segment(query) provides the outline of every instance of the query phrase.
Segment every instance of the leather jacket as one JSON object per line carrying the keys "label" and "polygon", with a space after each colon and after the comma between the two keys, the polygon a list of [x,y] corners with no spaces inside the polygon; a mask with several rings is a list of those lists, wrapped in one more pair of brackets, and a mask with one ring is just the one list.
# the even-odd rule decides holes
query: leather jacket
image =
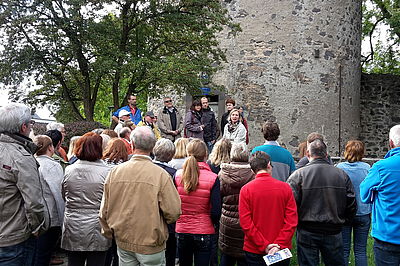
{"label": "leather jacket", "polygon": [[297,205],[299,222],[298,227],[311,232],[331,234],[336,234],[340,232],[343,224],[350,222],[356,213],[356,200],[353,186],[349,177],[344,171],[331,165],[324,159],[315,159],[303,167],[297,170],[291,175],[287,181],[292,188]]}

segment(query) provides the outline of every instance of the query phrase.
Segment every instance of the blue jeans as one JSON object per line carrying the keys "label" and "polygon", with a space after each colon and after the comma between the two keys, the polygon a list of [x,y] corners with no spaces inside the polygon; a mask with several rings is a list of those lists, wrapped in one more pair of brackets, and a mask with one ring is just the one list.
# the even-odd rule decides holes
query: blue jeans
{"label": "blue jeans", "polygon": [[[245,251],[246,261],[248,266],[265,266],[267,265],[264,260],[263,257],[264,255],[257,254]],[[289,266],[290,264],[290,258],[280,262],[272,264],[274,266]]]}
{"label": "blue jeans", "polygon": [[353,241],[355,261],[356,266],[368,266],[367,259],[367,251],[366,251],[368,235],[371,222],[371,219],[369,214],[366,215],[356,216],[355,217],[351,225],[343,227],[342,233],[343,239],[344,261],[345,265],[347,266],[349,262],[349,256],[351,248],[351,234],[353,229]]}
{"label": "blue jeans", "polygon": [[392,266],[396,265],[396,266],[400,265],[400,245],[393,244],[381,241],[375,238],[374,244],[374,248],[375,262],[376,266]]}
{"label": "blue jeans", "polygon": [[298,262],[300,266],[306,265],[315,266],[319,266],[319,253],[320,251],[325,266],[334,266],[344,265],[343,254],[342,232],[335,235],[331,235],[315,233],[311,232],[298,228],[297,231],[297,240]]}
{"label": "blue jeans", "polygon": [[194,259],[194,266],[202,266],[209,265],[210,262],[212,242],[210,234],[195,234],[177,233],[178,244],[179,256],[179,260],[180,266],[193,266],[193,257]]}
{"label": "blue jeans", "polygon": [[210,141],[206,141],[208,142],[205,142],[208,149],[209,155],[211,153],[214,146],[214,144]]}
{"label": "blue jeans", "polygon": [[0,266],[30,266],[34,264],[37,246],[37,237],[31,236],[30,238],[18,244],[12,246],[4,247],[0,247]]}

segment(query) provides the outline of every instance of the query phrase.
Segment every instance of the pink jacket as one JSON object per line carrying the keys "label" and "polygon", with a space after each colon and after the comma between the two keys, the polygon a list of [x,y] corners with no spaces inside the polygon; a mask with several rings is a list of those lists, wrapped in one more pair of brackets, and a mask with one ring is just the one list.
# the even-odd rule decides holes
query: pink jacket
{"label": "pink jacket", "polygon": [[182,206],[181,205],[182,213],[176,224],[176,232],[179,233],[202,234],[213,234],[215,233],[210,214],[211,208],[210,200],[211,190],[218,176],[212,172],[206,162],[199,162],[198,165],[200,169],[199,182],[197,189],[189,193],[186,193],[182,184],[181,185],[182,170],[177,170],[175,181],[181,200]]}

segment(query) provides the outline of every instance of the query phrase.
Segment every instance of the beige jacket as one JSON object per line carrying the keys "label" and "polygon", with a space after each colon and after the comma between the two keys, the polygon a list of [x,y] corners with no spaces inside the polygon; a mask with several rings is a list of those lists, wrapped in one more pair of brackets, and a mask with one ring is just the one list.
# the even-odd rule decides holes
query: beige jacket
{"label": "beige jacket", "polygon": [[170,141],[175,141],[176,139],[181,137],[181,133],[184,127],[184,123],[183,118],[176,108],[174,107],[175,109],[177,121],[177,131],[180,133],[176,136],[174,136],[170,133],[172,129],[170,116],[169,113],[168,109],[165,107],[159,111],[157,119],[157,124],[163,138],[166,138],[172,140]]}
{"label": "beige jacket", "polygon": [[168,237],[167,223],[169,224],[175,222],[179,217],[181,213],[181,205],[180,198],[169,174],[163,169],[153,163],[150,157],[142,155],[134,155],[129,161],[113,168],[107,177],[100,212],[100,220],[103,235],[110,238],[114,235],[118,247],[125,250],[142,254],[152,254],[160,252],[166,248],[166,241]]}

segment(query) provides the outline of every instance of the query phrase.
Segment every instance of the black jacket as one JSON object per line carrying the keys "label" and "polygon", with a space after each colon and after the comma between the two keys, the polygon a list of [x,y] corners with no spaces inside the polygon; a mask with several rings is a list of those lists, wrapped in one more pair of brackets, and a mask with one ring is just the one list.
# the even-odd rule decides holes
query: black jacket
{"label": "black jacket", "polygon": [[356,201],[353,186],[347,174],[343,170],[330,165],[325,159],[315,159],[302,168],[297,170],[291,175],[287,181],[292,188],[297,205],[298,211],[298,227],[311,232],[327,234],[336,234],[341,231],[342,225],[352,220],[356,213]]}
{"label": "black jacket", "polygon": [[203,137],[205,142],[212,141],[216,139],[217,128],[216,123],[215,114],[211,109],[210,107],[206,109],[202,109],[202,116],[201,121],[204,126],[205,126],[203,130],[204,132],[204,137]]}

